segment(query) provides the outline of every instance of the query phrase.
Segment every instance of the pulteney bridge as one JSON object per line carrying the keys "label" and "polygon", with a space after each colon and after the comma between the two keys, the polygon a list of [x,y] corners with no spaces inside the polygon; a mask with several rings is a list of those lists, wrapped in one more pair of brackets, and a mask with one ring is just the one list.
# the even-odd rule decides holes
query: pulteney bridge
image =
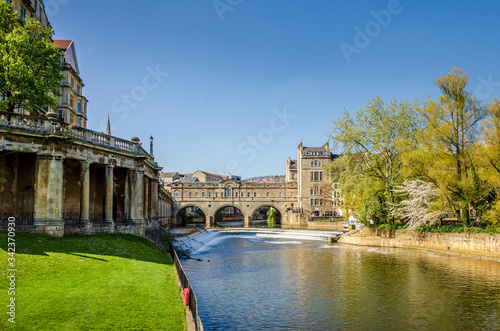
{"label": "pulteney bridge", "polygon": [[224,208],[229,207],[233,207],[238,209],[243,214],[245,227],[249,226],[251,222],[253,214],[259,209],[263,207],[272,207],[280,212],[282,225],[291,223],[287,210],[294,207],[297,203],[297,182],[263,183],[244,182],[233,180],[226,180],[221,182],[208,182],[196,183],[175,182],[167,184],[173,196],[181,206],[175,211],[173,219],[176,220],[179,213],[184,209],[190,207],[197,207],[204,213],[205,217],[206,226],[210,227],[215,225],[215,215]]}

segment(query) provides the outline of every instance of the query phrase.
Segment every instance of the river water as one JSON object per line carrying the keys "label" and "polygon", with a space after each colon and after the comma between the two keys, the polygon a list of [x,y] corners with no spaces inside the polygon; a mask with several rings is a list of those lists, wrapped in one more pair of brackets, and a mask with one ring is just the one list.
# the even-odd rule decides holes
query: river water
{"label": "river water", "polygon": [[201,248],[193,256],[203,261],[186,260],[182,262],[197,296],[200,316],[205,330],[500,330],[500,262],[410,249],[364,247],[339,244],[327,245],[322,243],[257,237],[247,234],[221,236]]}

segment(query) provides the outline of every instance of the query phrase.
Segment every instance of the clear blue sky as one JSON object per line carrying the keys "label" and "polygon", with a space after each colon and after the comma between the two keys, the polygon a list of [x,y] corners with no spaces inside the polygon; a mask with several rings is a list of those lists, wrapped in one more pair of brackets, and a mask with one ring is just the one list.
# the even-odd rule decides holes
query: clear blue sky
{"label": "clear blue sky", "polygon": [[[326,142],[334,119],[345,109],[354,111],[365,106],[368,98],[379,94],[385,101],[393,98],[422,100],[428,94],[436,98],[439,93],[434,81],[440,74],[449,72],[453,66],[460,66],[469,74],[471,90],[487,102],[500,93],[500,23],[500,1],[476,1],[403,0],[398,1],[264,0],[119,1],[85,0],[45,0],[56,39],[74,39],[82,77],[86,86],[83,91],[88,100],[89,129],[104,131],[108,110],[111,117],[113,135],[124,138],[139,137],[149,151],[149,136],[155,137],[155,158],[166,171],[190,172],[199,169],[216,173],[228,171],[246,178],[259,175],[284,174],[287,157],[296,158],[297,146],[302,139],[305,146],[320,146]],[[155,79],[149,72],[160,70]],[[359,37],[359,30],[368,36]],[[380,13],[377,21],[373,13]]]}

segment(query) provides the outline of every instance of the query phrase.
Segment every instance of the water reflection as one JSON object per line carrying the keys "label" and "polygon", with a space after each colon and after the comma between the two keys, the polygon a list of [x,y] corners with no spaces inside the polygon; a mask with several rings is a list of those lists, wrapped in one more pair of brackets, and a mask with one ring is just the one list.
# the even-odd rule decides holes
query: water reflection
{"label": "water reflection", "polygon": [[190,260],[183,263],[194,287],[200,306],[200,315],[206,330],[334,330],[338,329],[379,330],[445,330],[498,329],[500,302],[500,262],[414,250],[364,247],[341,245],[326,246],[311,242],[298,243],[269,239],[261,239],[248,236],[225,236],[217,239],[197,256],[202,262]]}

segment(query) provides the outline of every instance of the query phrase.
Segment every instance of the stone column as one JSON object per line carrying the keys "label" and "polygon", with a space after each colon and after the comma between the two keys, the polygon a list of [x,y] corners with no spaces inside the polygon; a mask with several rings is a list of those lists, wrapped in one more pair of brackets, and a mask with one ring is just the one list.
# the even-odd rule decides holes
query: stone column
{"label": "stone column", "polygon": [[144,208],[143,212],[144,214],[144,218],[148,219],[150,216],[149,210],[150,208],[149,188],[149,179],[148,177],[144,177]]}
{"label": "stone column", "polygon": [[143,207],[143,197],[144,193],[143,182],[143,178],[144,176],[142,171],[133,171],[133,180],[131,196],[132,197],[130,205],[131,211],[131,217],[134,222],[144,222]]}
{"label": "stone column", "polygon": [[214,217],[212,216],[206,216],[206,228],[209,228],[214,226]]}
{"label": "stone column", "polygon": [[132,173],[131,170],[127,169],[125,177],[124,190],[124,205],[125,219],[128,220],[132,218],[130,212],[130,178]]}
{"label": "stone column", "polygon": [[108,224],[112,225],[114,224],[113,219],[113,196],[114,190],[113,175],[114,166],[112,165],[107,165],[106,170],[106,183],[105,206],[105,222]]}
{"label": "stone column", "polygon": [[35,226],[45,226],[47,218],[47,211],[48,207],[47,202],[50,167],[52,156],[48,155],[38,155],[36,163],[36,174],[34,210],[34,222]]}
{"label": "stone column", "polygon": [[56,155],[54,156],[39,156],[37,160],[36,180],[35,191],[35,218],[34,223],[37,232],[59,237],[64,236],[63,203],[64,186],[63,177],[63,155]]}
{"label": "stone column", "polygon": [[81,162],[81,195],[80,212],[81,220],[85,226],[91,225],[90,220],[90,164],[87,162]]}
{"label": "stone column", "polygon": [[63,158],[60,156],[54,156],[50,162],[50,166],[49,181],[47,189],[48,197],[47,220],[50,221],[54,221],[58,222],[63,220],[62,216],[63,204]]}
{"label": "stone column", "polygon": [[244,227],[246,228],[250,227],[251,221],[252,221],[252,217],[250,216],[246,217],[244,217]]}
{"label": "stone column", "polygon": [[150,198],[151,204],[151,218],[154,220],[158,220],[159,212],[158,189],[159,181],[156,179],[154,179],[150,182],[151,186],[151,194]]}

